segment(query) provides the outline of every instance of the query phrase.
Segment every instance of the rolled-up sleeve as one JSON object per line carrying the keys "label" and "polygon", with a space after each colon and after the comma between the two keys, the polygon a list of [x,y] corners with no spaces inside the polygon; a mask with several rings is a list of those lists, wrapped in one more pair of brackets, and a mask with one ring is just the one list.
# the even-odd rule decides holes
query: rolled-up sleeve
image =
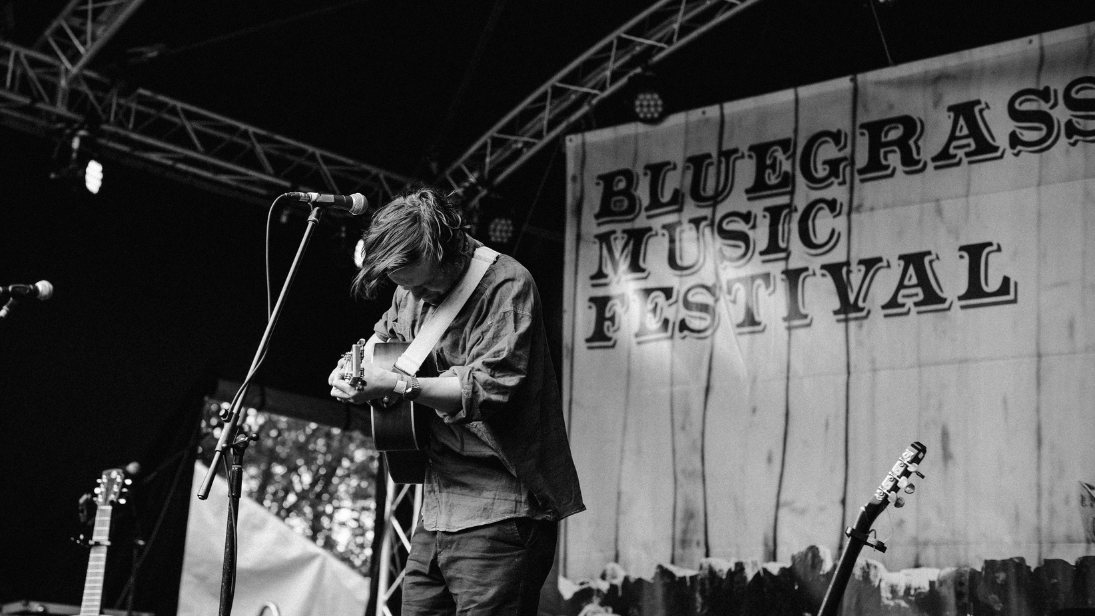
{"label": "rolled-up sleeve", "polygon": [[[498,255],[431,352],[432,363],[440,377],[456,377],[462,390],[459,409],[453,416],[442,412],[430,416],[431,432],[423,500],[423,526],[431,530],[458,530],[516,516],[557,520],[584,509],[576,471],[570,453],[560,393],[549,351],[539,294],[530,272],[509,256]],[[375,326],[376,333],[398,341],[409,341],[420,335],[423,327],[435,314],[436,307],[414,298],[406,289],[396,288],[391,308]]]}
{"label": "rolled-up sleeve", "polygon": [[463,365],[450,368],[446,373],[459,377],[462,393],[462,403],[460,411],[446,418],[447,423],[462,423],[492,419],[505,409],[509,402],[523,393],[539,387],[538,375],[529,375],[529,360],[533,339],[533,318],[530,306],[524,310],[523,302],[532,302],[532,290],[530,284],[519,279],[508,281],[499,288],[488,305],[490,309],[483,312],[484,319],[468,331],[466,339],[466,360]]}

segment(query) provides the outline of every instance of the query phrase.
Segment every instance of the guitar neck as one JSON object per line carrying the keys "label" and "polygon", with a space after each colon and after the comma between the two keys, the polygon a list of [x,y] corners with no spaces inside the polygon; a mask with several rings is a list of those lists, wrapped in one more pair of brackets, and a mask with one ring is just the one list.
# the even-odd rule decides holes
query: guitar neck
{"label": "guitar neck", "polygon": [[[836,570],[824,597],[817,616],[835,616],[840,605],[843,594],[865,542],[852,534],[844,550]],[[885,508],[886,502],[869,504],[861,509],[854,529],[864,535],[869,532],[874,519]]]}
{"label": "guitar neck", "polygon": [[899,458],[875,492],[874,496],[861,508],[854,526],[847,529],[846,533],[849,539],[836,570],[823,599],[818,616],[836,616],[845,589],[863,546],[868,545],[883,552],[887,549],[881,541],[870,542],[869,535],[873,523],[893,499],[896,507],[903,506],[903,499],[895,495],[902,490],[909,494],[915,490],[915,486],[909,482],[909,477],[914,474],[923,477],[918,468],[926,452],[924,445],[914,441]]}
{"label": "guitar neck", "polygon": [[103,586],[104,582],[112,512],[111,506],[105,505],[99,507],[96,513],[95,523],[87,571],[79,616],[99,616],[101,612]]}

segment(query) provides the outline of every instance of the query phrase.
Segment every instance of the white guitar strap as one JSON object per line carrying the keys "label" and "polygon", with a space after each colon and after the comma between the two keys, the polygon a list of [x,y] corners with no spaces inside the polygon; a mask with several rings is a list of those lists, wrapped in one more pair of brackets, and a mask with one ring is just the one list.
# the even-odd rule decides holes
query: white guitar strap
{"label": "white guitar strap", "polygon": [[426,322],[408,347],[395,363],[395,368],[408,375],[415,375],[425,359],[433,349],[472,293],[490,266],[498,258],[499,253],[485,246],[481,246],[475,251],[469,267],[457,285],[438,306],[434,313]]}

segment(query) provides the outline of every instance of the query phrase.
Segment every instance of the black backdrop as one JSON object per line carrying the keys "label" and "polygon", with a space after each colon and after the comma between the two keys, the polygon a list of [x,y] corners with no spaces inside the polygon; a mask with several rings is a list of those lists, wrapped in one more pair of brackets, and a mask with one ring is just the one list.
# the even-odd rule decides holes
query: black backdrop
{"label": "black backdrop", "polygon": [[[103,188],[97,196],[49,179],[56,147],[53,139],[0,128],[0,285],[48,280],[56,287],[51,300],[20,302],[0,324],[0,444],[5,502],[0,509],[0,603],[28,600],[80,605],[89,551],[70,540],[77,532],[78,502],[106,469],[141,463],[132,505],[115,511],[114,541],[108,556],[103,608],[126,607],[122,593],[133,570],[134,535],[147,541],[136,579],[132,609],[169,616],[176,611],[197,432],[205,395],[213,392],[218,378],[242,381],[263,333],[267,308],[264,258],[267,207],[196,188],[154,172],[106,159]],[[355,218],[324,214],[304,257],[256,384],[316,397],[327,397],[326,374],[349,344],[368,333],[385,305],[353,299],[348,289],[354,272],[350,249],[365,223]],[[527,235],[516,254],[538,280],[557,366],[561,350],[562,256],[561,232],[557,236]],[[562,201],[564,158],[556,149],[546,148],[540,164],[516,175],[514,197],[524,203],[541,202],[531,222],[560,231],[565,217],[557,204]],[[271,234],[271,277],[275,299],[304,231],[308,208],[298,205],[274,213]]]}
{"label": "black backdrop", "polygon": [[[20,302],[0,324],[0,429],[5,501],[0,509],[0,603],[26,599],[79,605],[89,552],[75,543],[79,496],[92,490],[103,470],[137,461],[142,468],[130,506],[115,512],[115,540],[109,551],[103,607],[115,607],[132,570],[134,534],[146,540],[133,607],[163,615],[175,613],[197,429],[204,395],[213,391],[218,377],[242,381],[265,326],[264,237],[267,211],[261,206],[209,193],[107,160],[103,189],[98,196],[48,180],[54,146],[50,140],[0,128],[0,285],[50,280],[56,293],[48,302]],[[325,395],[327,372],[343,348],[365,332],[379,308],[352,301],[348,289],[353,264],[339,237],[341,224],[334,217],[318,225],[258,382],[305,394]],[[277,293],[303,230],[307,209],[296,209],[286,222],[273,224],[272,276]]]}

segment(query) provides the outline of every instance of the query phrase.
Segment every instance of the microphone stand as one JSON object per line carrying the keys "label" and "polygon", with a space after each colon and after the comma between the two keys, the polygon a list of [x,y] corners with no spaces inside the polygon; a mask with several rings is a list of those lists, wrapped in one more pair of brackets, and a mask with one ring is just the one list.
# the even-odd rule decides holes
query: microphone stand
{"label": "microphone stand", "polygon": [[15,305],[17,300],[13,297],[8,300],[0,310],[0,322],[2,322],[7,316]]}
{"label": "microphone stand", "polygon": [[242,461],[244,452],[251,441],[257,440],[257,436],[244,429],[240,430],[241,416],[240,407],[246,396],[252,380],[265,355],[272,333],[280,315],[289,289],[295,277],[304,252],[319,220],[322,209],[313,205],[307,222],[307,226],[276,303],[269,318],[257,351],[247,375],[235,397],[227,417],[210,466],[204,481],[197,494],[198,499],[206,500],[216,473],[217,466],[223,459],[231,466],[228,477],[229,489],[229,504],[221,587],[219,616],[230,616],[235,587],[236,569],[236,531],[242,482]]}

